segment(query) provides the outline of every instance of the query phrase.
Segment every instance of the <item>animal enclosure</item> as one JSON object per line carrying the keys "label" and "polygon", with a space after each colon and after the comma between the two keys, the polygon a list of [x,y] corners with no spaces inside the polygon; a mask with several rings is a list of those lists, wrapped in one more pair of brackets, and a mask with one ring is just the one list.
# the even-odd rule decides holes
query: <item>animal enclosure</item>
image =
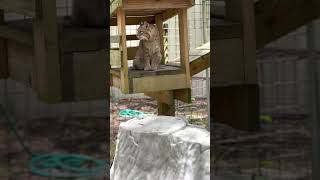
{"label": "animal enclosure", "polygon": [[[1,49],[1,70],[2,78],[7,78],[9,77],[30,87],[38,94],[39,98],[49,103],[55,103],[69,101],[91,100],[104,98],[104,86],[107,80],[105,74],[105,70],[107,66],[106,59],[107,42],[106,12],[107,4],[102,1],[93,1],[89,2],[80,0],[51,0],[45,1],[37,0],[27,1],[15,0],[11,1],[1,0],[0,5],[2,16],[0,31],[0,35],[2,44]],[[12,18],[12,13],[18,14]]]}

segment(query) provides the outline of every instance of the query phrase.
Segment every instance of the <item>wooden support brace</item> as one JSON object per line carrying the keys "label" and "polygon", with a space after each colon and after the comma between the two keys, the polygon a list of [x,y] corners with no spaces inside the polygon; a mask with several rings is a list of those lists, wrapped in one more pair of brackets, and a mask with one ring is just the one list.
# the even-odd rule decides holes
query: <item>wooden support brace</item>
{"label": "wooden support brace", "polygon": [[128,67],[128,58],[126,40],[126,18],[124,10],[120,9],[119,9],[117,13],[118,29],[119,29],[118,32],[120,33],[121,39],[119,46],[120,47],[120,51],[122,51],[121,68],[120,74],[121,78],[121,88],[123,93],[129,93],[129,86]]}
{"label": "wooden support brace", "polygon": [[[6,39],[0,38],[0,79],[4,78],[8,78],[9,76],[8,58],[7,49],[7,43]],[[4,11],[2,10],[0,10],[0,24],[3,24],[4,22]]]}
{"label": "wooden support brace", "polygon": [[34,63],[34,68],[35,70],[32,76],[36,80],[32,86],[36,89],[40,98],[41,99],[49,103],[53,103],[60,102],[62,97],[61,92],[60,64],[60,58],[59,49],[57,21],[56,10],[56,0],[46,0],[41,2],[41,16],[37,17],[33,19],[34,39],[34,54],[35,58]]}
{"label": "wooden support brace", "polygon": [[173,91],[162,91],[161,93],[163,97],[167,97],[165,98],[170,102],[164,102],[164,101],[160,99],[160,95],[157,101],[158,105],[158,115],[173,116],[175,116],[175,110],[174,95]]}

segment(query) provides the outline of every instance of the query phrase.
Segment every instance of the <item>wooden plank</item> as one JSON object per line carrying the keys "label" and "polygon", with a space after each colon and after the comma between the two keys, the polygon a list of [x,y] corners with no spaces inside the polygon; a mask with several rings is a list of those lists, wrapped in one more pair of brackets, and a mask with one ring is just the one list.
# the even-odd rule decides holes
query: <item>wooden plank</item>
{"label": "wooden plank", "polygon": [[241,23],[237,23],[229,21],[222,20],[216,19],[212,19],[213,22],[211,26],[212,26],[213,40],[226,39],[241,38],[242,36],[242,27]]}
{"label": "wooden plank", "polygon": [[242,19],[243,45],[244,67],[245,72],[244,73],[244,79],[247,84],[257,84],[258,82],[257,66],[256,55],[256,38],[254,12],[254,0],[244,0],[241,5],[243,19]]}
{"label": "wooden plank", "polygon": [[122,7],[122,0],[113,0],[111,1],[110,2],[110,17],[112,17],[112,16],[117,14],[117,10]]}
{"label": "wooden plank", "polygon": [[59,37],[60,49],[62,53],[77,52],[82,51],[98,51],[102,49],[107,49],[107,43],[106,39],[108,38],[107,33],[108,33],[106,29],[100,28],[89,28],[73,26],[71,26],[63,28],[63,30],[59,31]]}
{"label": "wooden plank", "polygon": [[198,56],[200,57],[196,59],[191,61],[190,64],[190,75],[193,76],[197,74],[210,67],[210,52],[204,55],[200,56]]}
{"label": "wooden plank", "polygon": [[213,52],[213,57],[214,61],[212,61],[212,67],[215,67],[214,71],[214,75],[215,76],[211,77],[213,81],[213,85],[218,86],[222,85],[239,84],[244,83],[244,77],[243,54],[243,47],[242,40],[240,39],[229,39],[225,40],[216,40],[212,45],[215,50],[214,54]]}
{"label": "wooden plank", "polygon": [[164,103],[160,101],[157,101],[158,109],[158,115],[171,116],[175,116],[175,111],[174,96],[173,91],[165,91],[163,92],[166,96],[166,97],[169,101],[168,103]]}
{"label": "wooden plank", "polygon": [[[257,43],[257,49],[259,49],[271,42],[308,23],[320,17],[320,0],[307,0],[309,1],[301,0],[286,0],[276,1],[277,3],[273,3],[268,0],[259,0],[255,5],[255,24]],[[291,12],[287,13],[283,14],[283,12]]]}
{"label": "wooden plank", "polygon": [[128,58],[126,37],[126,33],[125,12],[121,9],[119,9],[117,13],[118,26],[118,30],[120,37],[121,35],[121,40],[119,45],[120,49],[122,52],[121,71],[120,70],[121,80],[121,89],[123,93],[129,93],[129,86],[128,67]]}
{"label": "wooden plank", "polygon": [[[110,43],[119,43],[121,38],[121,36],[110,36]],[[127,41],[135,40],[139,40],[138,39],[136,35],[126,35]]]}
{"label": "wooden plank", "polygon": [[173,90],[174,92],[174,98],[181,101],[185,103],[191,103],[191,88],[186,88],[188,89],[179,89]]}
{"label": "wooden plank", "polygon": [[162,18],[164,22],[165,21],[177,15],[178,15],[179,9],[169,9],[165,10],[162,14]]}
{"label": "wooden plank", "polygon": [[259,102],[258,85],[248,85],[242,84],[244,85],[235,85],[227,87],[218,87],[212,88],[211,107],[212,107],[211,112],[214,120],[218,122],[225,123],[235,128],[248,131],[256,131],[259,127]]}
{"label": "wooden plank", "polygon": [[74,53],[74,61],[73,59],[74,67],[74,80],[75,100],[78,101],[96,100],[101,99],[105,99],[106,86],[107,78],[106,74],[107,64],[107,52],[102,50],[101,51],[85,52]]}
{"label": "wooden plank", "polygon": [[[7,40],[4,38],[0,38],[0,79],[4,78],[8,78],[9,76],[8,58],[8,55],[7,50],[8,52],[7,45]],[[0,10],[0,25],[4,24],[5,22],[4,15],[4,11],[2,10]]]}
{"label": "wooden plank", "polygon": [[8,25],[0,25],[0,37],[7,39],[16,41],[20,43],[22,43],[28,46],[33,46],[33,36],[32,32],[21,31],[21,30],[15,27]]}
{"label": "wooden plank", "polygon": [[42,16],[34,19],[33,33],[34,35],[34,53],[35,57],[34,62],[34,76],[36,80],[35,88],[41,100],[50,103],[55,103],[60,102],[62,97],[61,92],[61,83],[59,58],[60,56],[59,51],[58,32],[56,10],[56,0],[47,0],[41,2]]}
{"label": "wooden plank", "polygon": [[146,9],[159,9],[178,8],[187,8],[191,7],[193,2],[191,2],[188,0],[160,0],[162,1],[156,0],[147,0],[149,1],[141,0],[133,0],[135,1],[129,0],[123,0],[122,8],[125,10],[129,10]]}
{"label": "wooden plank", "polygon": [[[139,25],[140,23],[141,22],[146,21],[152,24],[156,23],[155,22],[155,16],[127,16],[126,19],[126,25]],[[117,26],[117,21],[116,17],[112,17],[110,21],[110,26]]]}
{"label": "wooden plank", "polygon": [[185,71],[186,77],[186,83],[187,87],[189,87],[191,86],[190,67],[189,55],[188,36],[188,26],[187,21],[188,23],[187,16],[187,8],[181,8],[183,9],[179,9],[178,18],[179,16],[179,32],[180,38],[179,36],[180,44],[180,56],[181,68]]}
{"label": "wooden plank", "polygon": [[160,103],[171,104],[173,103],[172,99],[175,98],[171,95],[173,94],[169,91],[157,91],[155,92],[149,92],[143,93],[146,95],[153,98],[153,99],[157,100],[158,104],[160,101]]}
{"label": "wooden plank", "polygon": [[[168,95],[168,91],[159,91],[155,92],[148,92],[144,93],[145,95],[150,97],[156,100],[161,103],[169,104],[172,103],[172,97]],[[173,90],[174,94],[174,99],[176,99],[186,103],[191,103],[191,89],[189,88],[185,89],[181,89]]]}
{"label": "wooden plank", "polygon": [[28,87],[32,86],[35,81],[34,82],[34,77],[32,77],[33,65],[34,56],[33,55],[33,51],[32,47],[26,46],[23,44],[14,41],[8,40],[7,45],[8,66],[10,74],[10,78],[11,78],[16,81],[21,83]]}
{"label": "wooden plank", "polygon": [[61,82],[62,90],[62,100],[65,102],[71,102],[75,100],[75,77],[74,73],[75,75],[74,69],[75,71],[74,60],[74,54],[72,53],[65,53],[60,56],[61,61],[61,67],[60,65],[61,70],[61,74],[62,80],[61,78],[62,84]]}
{"label": "wooden plank", "polygon": [[33,17],[34,17],[40,14],[40,12],[37,12],[36,2],[37,3],[38,3],[37,0],[0,0],[0,9],[2,9],[9,12],[12,12],[28,16]]}
{"label": "wooden plank", "polygon": [[188,88],[187,83],[185,80],[186,79],[185,74],[177,74],[175,75],[168,75],[154,76],[150,76],[138,78],[133,78],[132,80],[133,88],[131,93],[142,93],[152,91],[159,91],[168,90],[181,89]]}

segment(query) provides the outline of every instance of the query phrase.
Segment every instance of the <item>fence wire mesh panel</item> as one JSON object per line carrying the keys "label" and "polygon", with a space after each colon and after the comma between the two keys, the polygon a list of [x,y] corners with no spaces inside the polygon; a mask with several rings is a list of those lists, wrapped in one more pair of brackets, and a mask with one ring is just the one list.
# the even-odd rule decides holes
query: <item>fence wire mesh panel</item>
{"label": "fence wire mesh panel", "polygon": [[212,143],[214,148],[213,155],[212,172],[216,178],[233,179],[274,179],[293,180],[295,179],[312,180],[312,145],[312,130],[313,122],[311,118],[312,111],[310,111],[310,91],[312,82],[309,75],[308,64],[313,59],[320,60],[320,53],[315,51],[311,53],[307,46],[308,41],[307,34],[307,27],[302,27],[286,36],[267,45],[266,48],[257,51],[257,59],[260,101],[260,129],[255,132],[240,131],[223,124],[215,122],[213,131],[211,135],[213,138]]}
{"label": "fence wire mesh panel", "polygon": [[[111,121],[110,124],[110,135],[111,139],[110,158],[112,161],[114,154],[116,137],[117,135],[119,124],[130,119],[130,118],[118,116],[120,111],[126,109],[131,109],[141,111],[147,114],[157,114],[157,102],[153,99],[148,97],[143,94],[122,94],[120,90],[110,87],[111,96],[110,109],[111,107],[110,116]],[[176,116],[183,116],[187,118],[190,123],[204,127],[208,126],[208,104],[209,93],[210,69],[203,71],[192,77],[192,103],[188,104],[176,100],[175,103]],[[190,51],[210,41],[210,0],[196,0],[196,5],[188,9],[188,25],[189,49]],[[164,52],[167,63],[178,63],[176,59],[180,56],[179,31],[179,26],[178,17],[176,16],[164,22],[163,28],[164,32]],[[131,35],[135,34],[138,27],[138,25],[132,25],[130,26],[126,26],[126,31],[127,35],[131,34]],[[110,35],[117,35],[117,27],[110,27]],[[129,41],[127,44],[128,47],[137,46],[139,41]],[[121,64],[114,62],[116,63],[111,63],[114,68]],[[117,49],[118,45],[115,43],[110,46]],[[132,67],[132,61],[129,61],[128,65]]]}
{"label": "fence wire mesh panel", "polygon": [[[22,137],[21,141],[35,154],[50,153],[82,154],[97,159],[105,160],[105,152],[107,152],[106,141],[106,122],[108,115],[106,111],[109,106],[105,99],[93,101],[72,102],[68,103],[49,104],[39,101],[37,96],[32,89],[10,79],[6,80],[0,80],[0,99],[1,105],[12,118],[17,122],[13,124],[17,126],[17,131]],[[0,179],[35,180],[57,179],[54,177],[43,177],[30,173],[28,161],[30,159],[29,155],[20,143],[14,133],[12,133],[11,125],[1,114],[0,123],[0,157],[3,161],[0,162]],[[56,3],[57,14],[60,18],[72,15],[72,0],[57,0]],[[9,12],[5,12],[5,21],[29,20],[29,17]],[[57,172],[50,172],[53,174],[60,173],[57,169]],[[95,178],[89,177],[84,179],[97,179]],[[98,179],[102,179],[103,174]]]}

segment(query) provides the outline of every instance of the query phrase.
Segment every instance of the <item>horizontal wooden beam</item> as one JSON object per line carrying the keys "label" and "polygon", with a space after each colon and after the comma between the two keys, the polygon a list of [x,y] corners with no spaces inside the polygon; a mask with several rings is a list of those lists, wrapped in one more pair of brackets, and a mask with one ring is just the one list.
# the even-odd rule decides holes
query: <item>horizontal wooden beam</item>
{"label": "horizontal wooden beam", "polygon": [[5,38],[3,39],[13,40],[26,45],[29,46],[33,46],[33,33],[31,32],[23,31],[18,28],[10,26],[11,25],[0,25],[0,37]]}
{"label": "horizontal wooden beam", "polygon": [[2,9],[8,12],[13,12],[19,14],[25,15],[27,16],[34,17],[40,14],[40,12],[36,12],[41,10],[37,8],[37,3],[39,3],[39,0],[0,0],[0,9]]}
{"label": "horizontal wooden beam", "polygon": [[[150,23],[154,24],[155,22],[155,16],[127,16],[126,19],[126,25],[139,25],[141,22],[146,21],[149,23]],[[110,26],[117,26],[117,21],[116,17],[112,17],[110,21]]]}
{"label": "horizontal wooden beam", "polygon": [[194,1],[186,0],[160,0],[162,1],[156,0],[147,0],[149,1],[141,0],[133,0],[135,1],[129,0],[123,0],[122,4],[122,8],[125,10],[129,10],[146,9],[150,10],[153,9],[157,10],[159,9],[178,8],[188,8],[194,5]]}
{"label": "horizontal wooden beam", "polygon": [[[168,104],[172,103],[172,98],[168,93],[168,91],[159,91],[155,92],[148,92],[144,93],[145,95],[150,97],[162,103],[164,103]],[[185,89],[179,89],[173,90],[173,98],[181,101],[187,103],[191,103],[191,89],[189,88]]]}
{"label": "horizontal wooden beam", "polygon": [[154,76],[150,76],[138,78],[133,78],[131,81],[130,93],[142,93],[149,92],[170,90],[179,89],[183,89],[187,87],[188,85],[186,79],[186,75],[184,74],[177,74],[173,75],[168,75]]}
{"label": "horizontal wooden beam", "polygon": [[310,22],[320,17],[320,0],[280,0],[282,1],[274,0],[259,0],[255,5],[255,17],[256,31],[257,49],[261,48],[269,43]]}

